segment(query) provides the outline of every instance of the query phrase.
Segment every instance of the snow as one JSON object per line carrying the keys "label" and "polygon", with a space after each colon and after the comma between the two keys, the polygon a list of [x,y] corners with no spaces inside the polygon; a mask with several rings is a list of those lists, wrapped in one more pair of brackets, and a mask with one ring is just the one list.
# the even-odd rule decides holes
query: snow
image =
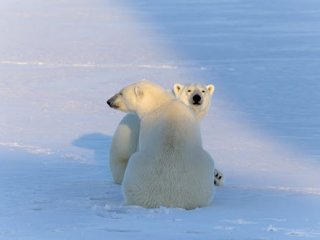
{"label": "snow", "polygon": [[[0,4],[0,100],[0,239],[197,239],[320,239],[320,165],[320,141],[319,82],[319,2],[315,0],[286,0],[265,2],[248,0],[216,1],[202,0],[198,1],[92,0],[51,1],[29,0],[2,0]],[[201,124],[204,145],[214,158],[217,166],[226,176],[225,186],[216,188],[215,199],[209,207],[189,211],[169,208],[149,209],[124,205],[120,186],[113,184],[108,165],[108,154],[113,133],[123,114],[107,107],[105,101],[123,86],[146,77],[170,89],[174,83],[200,82],[205,84],[214,83],[216,87],[212,108]]]}

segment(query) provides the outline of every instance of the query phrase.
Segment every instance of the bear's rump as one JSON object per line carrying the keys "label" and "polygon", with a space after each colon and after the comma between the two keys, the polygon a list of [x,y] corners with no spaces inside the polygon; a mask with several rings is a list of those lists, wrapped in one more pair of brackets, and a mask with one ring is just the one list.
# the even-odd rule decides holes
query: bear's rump
{"label": "bear's rump", "polygon": [[191,208],[191,203],[197,203],[197,206],[206,205],[209,200],[211,193],[211,188],[207,188],[205,187],[211,184],[207,181],[212,181],[207,174],[208,169],[204,166],[201,169],[201,163],[198,164],[190,159],[180,159],[174,154],[174,162],[168,155],[164,160],[163,156],[154,157],[154,159],[144,159],[146,160],[143,171],[130,180],[131,190],[131,194],[134,199],[132,202],[139,205],[143,204],[149,207],[159,207],[159,206]]}

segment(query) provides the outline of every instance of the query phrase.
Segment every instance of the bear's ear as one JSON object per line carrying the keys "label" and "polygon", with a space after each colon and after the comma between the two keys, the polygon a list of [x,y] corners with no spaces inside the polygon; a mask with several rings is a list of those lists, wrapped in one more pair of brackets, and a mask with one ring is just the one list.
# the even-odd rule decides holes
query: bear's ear
{"label": "bear's ear", "polygon": [[141,98],[143,96],[143,92],[142,89],[137,86],[133,88],[135,89],[134,90],[136,97]]}
{"label": "bear's ear", "polygon": [[210,84],[206,86],[207,89],[212,96],[213,93],[215,88],[214,85]]}
{"label": "bear's ear", "polygon": [[180,91],[182,90],[183,86],[184,85],[180,84],[176,83],[175,85],[174,83],[173,91],[175,96],[178,96]]}

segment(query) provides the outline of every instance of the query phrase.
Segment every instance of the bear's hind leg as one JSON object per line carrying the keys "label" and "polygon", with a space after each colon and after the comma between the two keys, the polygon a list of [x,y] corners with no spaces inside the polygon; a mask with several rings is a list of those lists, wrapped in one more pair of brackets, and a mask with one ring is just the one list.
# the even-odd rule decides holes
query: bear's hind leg
{"label": "bear's hind leg", "polygon": [[214,169],[214,185],[217,186],[222,186],[224,182],[224,180],[222,172],[216,169]]}

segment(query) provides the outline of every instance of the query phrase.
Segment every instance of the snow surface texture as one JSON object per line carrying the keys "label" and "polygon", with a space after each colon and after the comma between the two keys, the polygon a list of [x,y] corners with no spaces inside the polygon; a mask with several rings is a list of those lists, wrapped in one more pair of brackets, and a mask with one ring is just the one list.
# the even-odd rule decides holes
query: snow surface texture
{"label": "snow surface texture", "polygon": [[[218,1],[202,0],[198,1],[94,0],[47,1],[35,0],[2,0],[0,4],[0,165],[0,239],[254,239],[320,239],[320,177],[319,172],[320,114],[319,110],[320,4],[317,0],[273,0],[266,2],[246,0]],[[113,184],[108,167],[108,151],[113,133],[123,114],[106,107],[105,100],[125,85],[144,78],[150,79],[170,89],[175,82],[185,83],[189,82],[214,83],[216,88],[211,111],[201,124],[205,148],[215,157],[216,167],[222,170],[226,179],[224,187],[217,188],[214,201],[210,207],[188,211],[177,209],[146,209],[124,205],[120,187]]]}

